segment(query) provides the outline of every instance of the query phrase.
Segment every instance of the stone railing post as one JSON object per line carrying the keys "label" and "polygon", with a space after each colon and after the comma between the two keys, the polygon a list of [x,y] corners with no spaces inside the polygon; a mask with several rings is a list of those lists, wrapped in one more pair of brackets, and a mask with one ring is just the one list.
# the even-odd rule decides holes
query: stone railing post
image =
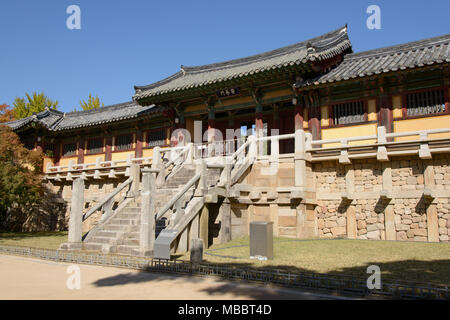
{"label": "stone railing post", "polygon": [[72,196],[70,213],[69,222],[68,243],[63,243],[60,247],[61,250],[77,250],[82,248],[82,228],[83,218],[84,198],[84,194],[85,184],[83,179],[78,178],[73,181],[72,190]]}
{"label": "stone railing post", "polygon": [[256,137],[253,135],[252,135],[248,137],[249,143],[248,157],[251,159],[256,159],[257,157],[258,148],[257,147]]}
{"label": "stone railing post", "polygon": [[432,157],[428,142],[428,136],[427,132],[422,132],[420,135],[420,140],[421,142],[419,152],[419,157],[422,159],[432,159]]}
{"label": "stone railing post", "polygon": [[154,245],[155,239],[155,213],[156,215],[155,207],[154,198],[151,196],[156,188],[156,184],[155,179],[151,171],[147,169],[143,169],[142,172],[143,172],[142,179],[143,189],[141,195],[141,214],[140,237],[140,245],[139,254],[142,256],[149,256],[153,254]]}
{"label": "stone railing post", "polygon": [[185,163],[190,165],[193,164],[194,160],[194,154],[195,150],[194,149],[194,145],[193,143],[189,143],[187,147],[188,147],[187,155],[186,158]]}
{"label": "stone railing post", "polygon": [[135,198],[139,196],[140,192],[140,166],[136,164],[132,164],[130,167],[130,177],[134,177],[129,191],[127,195],[127,197],[131,198]]}
{"label": "stone railing post", "polygon": [[195,191],[194,196],[204,196],[204,192],[207,188],[207,176],[206,178],[207,170],[207,166],[206,162],[202,159],[196,166],[196,174],[200,174],[200,179],[199,179],[197,187]]}
{"label": "stone railing post", "polygon": [[[386,127],[382,126],[379,126],[377,130],[377,139],[379,144],[388,142],[387,141],[386,136]],[[380,161],[389,161],[386,146],[380,146],[378,147],[377,156],[377,160]]]}
{"label": "stone railing post", "polygon": [[272,136],[271,139],[271,160],[274,161],[278,161],[279,157],[279,137],[277,136]]}
{"label": "stone railing post", "polygon": [[294,157],[295,167],[295,187],[305,187],[306,185],[306,141],[305,132],[300,129],[295,131],[295,153]]}
{"label": "stone railing post", "polygon": [[151,166],[152,170],[158,170],[159,172],[156,176],[156,184],[157,186],[161,186],[164,182],[165,174],[164,166],[162,160],[161,154],[160,147],[156,147],[154,148],[153,149],[152,162]]}

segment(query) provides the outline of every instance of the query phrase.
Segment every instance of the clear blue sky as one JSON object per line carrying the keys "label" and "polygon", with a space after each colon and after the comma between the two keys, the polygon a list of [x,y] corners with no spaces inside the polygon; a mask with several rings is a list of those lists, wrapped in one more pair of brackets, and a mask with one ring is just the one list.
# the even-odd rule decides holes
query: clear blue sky
{"label": "clear blue sky", "polygon": [[[177,72],[181,64],[189,66],[206,64],[260,53],[314,37],[348,24],[354,51],[361,51],[450,33],[450,0],[406,1],[402,0],[376,1],[297,0],[293,1],[276,0],[268,1],[233,0],[221,1],[208,0],[158,1],[131,0],[125,1],[81,0],[9,0],[0,2],[0,103],[11,104],[16,96],[24,96],[25,92],[44,91],[50,98],[59,100],[61,111],[71,111],[79,106],[79,101],[88,97],[89,93],[99,96],[102,102],[107,105],[129,101],[134,93],[133,85],[146,85]],[[68,30],[66,26],[66,8],[73,3],[81,7],[81,30]],[[371,3],[381,7],[382,30],[369,30],[366,26],[367,15],[366,10]]]}

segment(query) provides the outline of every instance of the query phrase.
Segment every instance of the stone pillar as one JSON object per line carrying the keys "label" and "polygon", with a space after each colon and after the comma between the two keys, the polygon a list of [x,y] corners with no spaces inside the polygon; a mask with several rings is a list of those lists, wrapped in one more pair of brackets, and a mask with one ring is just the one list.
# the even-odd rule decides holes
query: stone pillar
{"label": "stone pillar", "polygon": [[155,213],[156,215],[154,197],[151,196],[154,192],[156,188],[156,184],[155,179],[152,173],[148,170],[144,169],[143,174],[142,180],[143,190],[141,194],[141,215],[140,238],[140,250],[139,254],[143,256],[149,256],[153,254],[154,245],[155,239]]}
{"label": "stone pillar", "polygon": [[305,132],[302,130],[296,130],[295,135],[295,153],[294,157],[295,165],[295,187],[306,187],[306,160],[305,155],[306,157],[305,150],[306,143]]}
{"label": "stone pillar", "polygon": [[208,237],[209,231],[209,205],[205,203],[201,211],[199,221],[199,238],[203,240],[204,244],[204,248],[207,249],[209,245]]}
{"label": "stone pillar", "polygon": [[221,243],[226,243],[231,241],[232,240],[231,219],[232,215],[231,214],[231,204],[229,199],[225,198],[219,209],[219,213],[221,218],[221,226],[220,233]]}
{"label": "stone pillar", "polygon": [[131,164],[130,167],[130,177],[133,177],[133,181],[132,183],[128,194],[127,197],[131,197],[137,198],[140,194],[140,166],[136,164]]}
{"label": "stone pillar", "polygon": [[[356,211],[354,201],[348,205],[346,213],[346,224],[347,238],[352,239],[357,239],[357,232]],[[345,168],[346,176],[345,174],[346,186],[346,191],[348,195],[351,199],[355,199],[354,192],[355,192],[354,187],[354,171],[352,165],[346,165]]]}
{"label": "stone pillar", "polygon": [[83,178],[78,178],[73,181],[71,206],[70,213],[69,222],[68,243],[62,244],[60,247],[61,250],[76,250],[82,248],[82,229],[83,219],[84,197],[85,184]]}
{"label": "stone pillar", "polygon": [[395,217],[394,206],[390,198],[392,193],[392,170],[390,162],[383,162],[383,172],[382,176],[383,180],[383,191],[387,193],[388,197],[389,198],[381,199],[381,201],[386,201],[390,202],[386,204],[384,222],[385,220],[385,228],[386,240],[397,240],[395,221]]}
{"label": "stone pillar", "polygon": [[[427,207],[426,213],[427,215],[427,234],[429,242],[439,242],[439,231],[438,218],[437,205],[435,199],[430,199],[428,203],[426,203]],[[434,168],[431,160],[427,160],[423,162],[425,167],[424,174],[424,179],[425,189],[433,191],[434,187],[435,187]]]}

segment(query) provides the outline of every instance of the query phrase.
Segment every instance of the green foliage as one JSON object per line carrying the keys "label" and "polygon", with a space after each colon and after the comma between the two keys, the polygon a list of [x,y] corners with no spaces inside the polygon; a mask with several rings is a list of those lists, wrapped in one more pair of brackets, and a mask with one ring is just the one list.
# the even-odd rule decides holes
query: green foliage
{"label": "green foliage", "polygon": [[99,102],[101,101],[97,95],[95,98],[90,94],[89,93],[89,97],[87,101],[80,101],[80,106],[81,106],[83,110],[88,110],[97,109],[101,107],[104,107],[104,104]]}
{"label": "green foliage", "polygon": [[42,164],[42,153],[37,151],[31,151],[25,148],[16,134],[7,126],[0,125],[0,229],[9,228],[8,223],[8,212],[12,209],[24,208],[20,212],[24,213],[23,221],[26,217],[29,208],[35,204],[39,203],[42,198],[43,190],[41,182]]}
{"label": "green foliage", "polygon": [[16,97],[13,104],[14,106],[14,114],[16,119],[25,118],[34,114],[34,113],[38,113],[44,111],[46,107],[57,110],[58,104],[58,100],[54,101],[49,98],[43,93],[39,93],[33,92],[32,97],[27,92],[25,98]]}

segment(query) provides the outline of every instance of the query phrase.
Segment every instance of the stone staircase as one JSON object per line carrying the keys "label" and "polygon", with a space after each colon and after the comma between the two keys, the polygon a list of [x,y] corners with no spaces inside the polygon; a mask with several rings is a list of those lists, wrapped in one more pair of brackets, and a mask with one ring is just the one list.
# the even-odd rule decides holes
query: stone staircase
{"label": "stone staircase", "polygon": [[[140,197],[139,197],[128,202],[124,208],[101,224],[97,228],[93,229],[83,243],[83,250],[111,253],[126,254],[126,255],[135,254],[139,248],[140,230],[140,222],[141,208]],[[185,185],[195,174],[195,167],[188,165],[183,165],[183,167],[172,175],[162,186],[155,191],[154,195],[156,212],[166,205],[173,196],[178,192],[179,188]],[[159,233],[167,227],[170,222],[172,212],[169,210],[156,224],[156,237],[158,237]],[[181,206],[183,210],[193,195],[193,190],[191,190],[185,194]]]}

